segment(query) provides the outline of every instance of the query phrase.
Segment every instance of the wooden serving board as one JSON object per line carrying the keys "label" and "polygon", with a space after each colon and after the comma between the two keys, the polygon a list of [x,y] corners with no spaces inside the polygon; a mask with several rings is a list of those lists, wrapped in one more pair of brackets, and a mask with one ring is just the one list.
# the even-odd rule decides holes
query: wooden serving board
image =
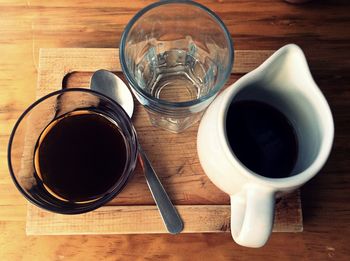
{"label": "wooden serving board", "polygon": [[[229,232],[230,214],[229,197],[212,184],[203,171],[199,162],[196,149],[196,139],[198,124],[180,134],[174,134],[151,126],[145,111],[136,100],[133,121],[138,133],[139,140],[151,161],[172,201],[176,206],[184,221],[185,226],[183,232],[191,233],[212,232]],[[105,206],[89,213],[78,215],[61,215],[45,211],[30,204],[28,205],[26,231],[28,235],[59,235],[82,234],[125,234],[148,233],[167,233],[143,176],[142,169],[138,166],[131,181],[119,195]],[[114,72],[123,78],[119,61],[119,49],[88,49],[74,48],[72,49],[41,49],[39,65],[37,93],[37,99],[57,89],[75,87],[88,87],[93,72],[99,69],[106,69]],[[277,201],[273,232],[299,232],[303,231],[301,206],[299,190]],[[235,60],[231,77],[227,85],[231,84],[242,75],[254,69],[273,53],[273,51],[239,50],[235,52]]]}

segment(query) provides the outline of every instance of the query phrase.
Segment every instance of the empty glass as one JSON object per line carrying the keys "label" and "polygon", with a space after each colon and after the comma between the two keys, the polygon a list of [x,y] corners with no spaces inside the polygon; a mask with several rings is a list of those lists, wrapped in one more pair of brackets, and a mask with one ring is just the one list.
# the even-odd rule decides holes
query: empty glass
{"label": "empty glass", "polygon": [[122,68],[134,94],[147,111],[152,125],[174,132],[180,132],[191,126],[200,119],[205,109],[216,96],[227,80],[232,69],[233,59],[233,49],[231,37],[227,29],[219,17],[206,7],[191,1],[161,1],[150,5],[139,11],[126,27],[121,40],[120,51],[120,57]]}

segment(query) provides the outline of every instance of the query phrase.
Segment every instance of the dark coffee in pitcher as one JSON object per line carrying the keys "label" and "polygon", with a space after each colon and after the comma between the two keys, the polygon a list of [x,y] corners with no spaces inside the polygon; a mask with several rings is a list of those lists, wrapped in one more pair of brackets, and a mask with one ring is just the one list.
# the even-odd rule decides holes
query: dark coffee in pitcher
{"label": "dark coffee in pitcher", "polygon": [[298,143],[296,134],[293,126],[286,116],[281,112],[272,106],[262,102],[250,100],[248,101],[238,101],[231,104],[228,110],[226,120],[226,128],[228,141],[233,152],[240,162],[244,164],[250,170],[262,176],[273,178],[282,178],[290,176],[292,172],[296,162],[298,154]]}

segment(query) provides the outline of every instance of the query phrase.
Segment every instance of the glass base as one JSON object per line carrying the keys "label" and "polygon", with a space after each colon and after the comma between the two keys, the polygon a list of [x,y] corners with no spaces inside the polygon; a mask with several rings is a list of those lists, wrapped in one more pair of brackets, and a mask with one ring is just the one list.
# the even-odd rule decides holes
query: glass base
{"label": "glass base", "polygon": [[203,114],[203,111],[196,113],[186,117],[182,116],[180,117],[163,115],[158,113],[154,112],[147,111],[148,113],[151,124],[155,127],[164,129],[173,133],[180,133],[192,126],[200,120]]}

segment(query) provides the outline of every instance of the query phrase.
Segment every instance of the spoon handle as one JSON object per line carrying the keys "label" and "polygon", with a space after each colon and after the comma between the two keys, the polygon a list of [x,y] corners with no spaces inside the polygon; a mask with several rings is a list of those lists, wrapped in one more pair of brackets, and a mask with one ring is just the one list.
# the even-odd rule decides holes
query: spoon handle
{"label": "spoon handle", "polygon": [[158,208],[164,223],[169,233],[173,234],[177,234],[182,231],[184,226],[183,222],[176,209],[170,200],[160,181],[155,172],[151,164],[143,150],[140,145],[138,147],[139,151],[139,155],[141,158],[141,163],[146,179],[147,183]]}

